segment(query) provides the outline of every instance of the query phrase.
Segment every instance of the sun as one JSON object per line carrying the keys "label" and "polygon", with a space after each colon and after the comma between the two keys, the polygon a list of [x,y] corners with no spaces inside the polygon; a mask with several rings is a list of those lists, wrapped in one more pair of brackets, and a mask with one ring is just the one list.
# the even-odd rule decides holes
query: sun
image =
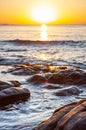
{"label": "sun", "polygon": [[37,22],[44,23],[53,22],[51,21],[55,20],[55,12],[53,8],[54,7],[52,7],[48,5],[40,5],[42,6],[37,6],[33,9],[32,16],[33,20]]}

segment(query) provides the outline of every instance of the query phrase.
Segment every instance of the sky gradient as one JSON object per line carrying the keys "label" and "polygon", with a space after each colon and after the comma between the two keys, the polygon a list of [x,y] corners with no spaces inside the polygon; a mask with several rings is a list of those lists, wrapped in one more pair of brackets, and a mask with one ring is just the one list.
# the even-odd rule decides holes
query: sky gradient
{"label": "sky gradient", "polygon": [[[39,19],[38,20],[38,22],[35,17],[37,17],[39,18],[36,13],[34,17],[33,18],[33,13],[37,11],[41,12],[40,11],[40,7],[43,5],[45,6],[47,5],[52,9],[50,13],[48,12],[46,16],[46,20],[48,13],[50,16],[50,14],[54,15],[52,17],[55,15],[55,17],[50,20],[51,21],[45,20],[49,22],[47,23],[54,24],[86,24],[86,0],[0,0],[0,24],[32,24],[41,23]],[[53,14],[52,13],[53,11]]]}

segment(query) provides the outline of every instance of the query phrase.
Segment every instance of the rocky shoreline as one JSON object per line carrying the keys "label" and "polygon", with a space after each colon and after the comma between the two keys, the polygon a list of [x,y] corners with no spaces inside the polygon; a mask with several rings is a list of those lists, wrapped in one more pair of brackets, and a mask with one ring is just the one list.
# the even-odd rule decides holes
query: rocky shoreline
{"label": "rocky shoreline", "polygon": [[83,100],[79,101],[80,102],[75,102],[64,106],[54,111],[54,112],[50,118],[44,121],[32,130],[86,130],[86,99]]}
{"label": "rocky shoreline", "polygon": [[[11,67],[13,68],[6,70],[8,71],[2,71],[2,74],[9,74],[9,73],[15,76],[28,76],[28,78],[26,80],[27,85],[29,83],[34,85],[32,86],[38,86],[42,85],[43,89],[46,89],[50,91],[54,90],[56,91],[52,93],[56,96],[70,96],[74,95],[79,96],[83,91],[82,89],[84,84],[84,87],[86,87],[86,72],[83,70],[75,66],[54,66],[38,64],[21,63],[19,64],[12,64]],[[86,128],[86,99],[84,99],[77,103],[77,102],[66,105],[56,110],[50,118],[44,121],[32,130],[85,130]],[[23,86],[23,84],[22,83],[16,80],[13,80],[8,83],[4,81],[0,81],[0,109],[1,109],[5,106],[11,104],[15,104],[13,103],[18,102],[27,101],[30,97],[31,93],[29,89],[21,86]]]}

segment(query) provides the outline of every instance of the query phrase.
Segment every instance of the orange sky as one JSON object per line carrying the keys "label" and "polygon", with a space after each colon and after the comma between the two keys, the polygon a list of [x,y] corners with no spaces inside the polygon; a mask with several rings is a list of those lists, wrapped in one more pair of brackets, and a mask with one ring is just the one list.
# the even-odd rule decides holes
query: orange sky
{"label": "orange sky", "polygon": [[[0,0],[0,24],[33,24],[40,23],[40,24],[44,22],[45,20],[45,23],[58,24],[86,24],[86,0]],[[42,7],[43,5],[43,9]],[[46,10],[45,8],[46,6]]]}

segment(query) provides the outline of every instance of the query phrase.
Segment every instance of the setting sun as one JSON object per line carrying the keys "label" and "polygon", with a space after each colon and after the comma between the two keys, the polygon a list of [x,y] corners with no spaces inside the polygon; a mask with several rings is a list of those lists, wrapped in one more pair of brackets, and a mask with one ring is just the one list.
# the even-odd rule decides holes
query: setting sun
{"label": "setting sun", "polygon": [[43,23],[47,23],[52,21],[55,20],[55,14],[54,10],[51,6],[47,5],[40,5],[42,6],[38,6],[34,8],[32,15],[33,19],[37,22]]}

